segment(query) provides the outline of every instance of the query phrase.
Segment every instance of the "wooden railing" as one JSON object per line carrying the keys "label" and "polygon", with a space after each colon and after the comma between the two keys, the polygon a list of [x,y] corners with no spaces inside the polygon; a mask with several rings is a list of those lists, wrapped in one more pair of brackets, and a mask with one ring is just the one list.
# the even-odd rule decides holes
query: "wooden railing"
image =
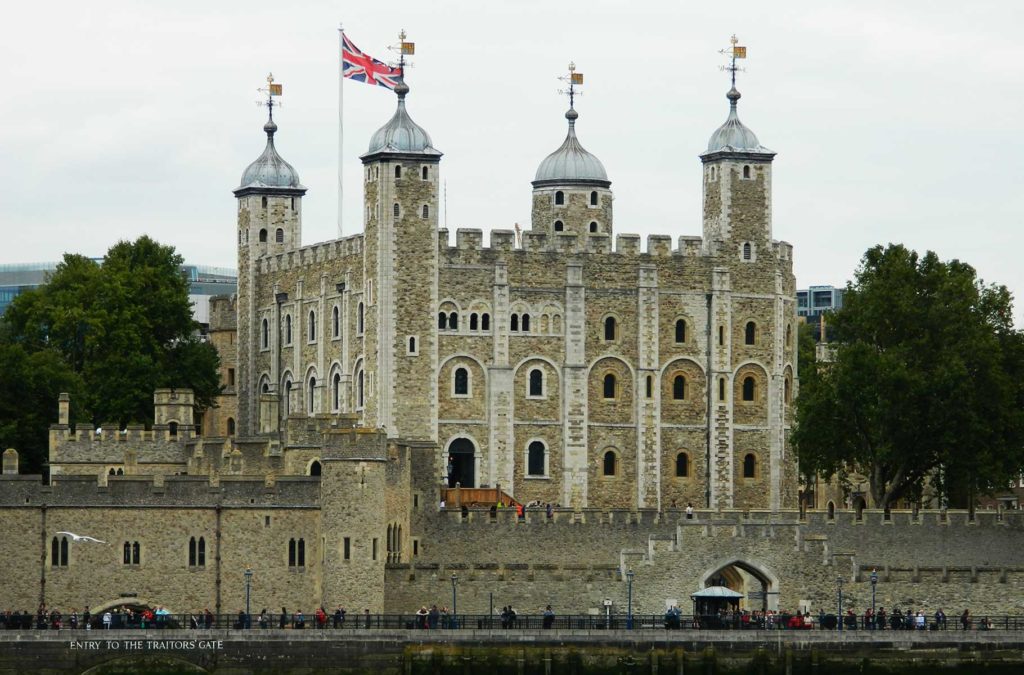
{"label": "wooden railing", "polygon": [[445,502],[446,508],[460,508],[464,505],[469,506],[493,506],[500,502],[507,506],[514,506],[519,503],[513,498],[498,487],[494,488],[442,488],[442,497]]}

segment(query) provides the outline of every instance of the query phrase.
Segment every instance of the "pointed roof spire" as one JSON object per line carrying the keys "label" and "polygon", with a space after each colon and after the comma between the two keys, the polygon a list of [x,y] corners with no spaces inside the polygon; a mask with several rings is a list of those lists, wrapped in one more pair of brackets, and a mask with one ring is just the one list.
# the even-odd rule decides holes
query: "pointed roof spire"
{"label": "pointed roof spire", "polygon": [[737,59],[746,59],[746,47],[738,45],[737,37],[733,35],[730,40],[732,46],[719,52],[729,57],[729,63],[720,68],[730,73],[731,87],[726,96],[730,103],[729,113],[725,122],[710,137],[706,152],[700,156],[704,157],[717,153],[741,153],[774,156],[774,152],[760,145],[756,135],[739,120],[737,109],[741,94],[736,88],[736,73],[745,70],[737,65]]}
{"label": "pointed roof spire", "polygon": [[260,103],[268,108],[268,119],[263,128],[267,136],[267,143],[262,154],[245,169],[238,188],[234,192],[237,197],[252,192],[277,192],[286,191],[290,194],[304,194],[306,189],[300,182],[297,171],[278,154],[274,142],[274,136],[279,128],[273,118],[273,109],[281,104],[275,102],[274,98],[282,94],[282,84],[275,83],[272,74],[267,77],[268,87],[258,90],[266,94],[266,101]]}
{"label": "pointed roof spire", "polygon": [[538,168],[532,183],[534,187],[540,187],[580,183],[595,184],[602,187],[609,187],[610,183],[603,165],[598,158],[584,149],[576,136],[575,123],[579,116],[573,105],[575,97],[582,94],[575,87],[583,84],[583,74],[576,72],[576,65],[570,61],[568,75],[558,78],[570,84],[568,89],[558,92],[569,96],[570,106],[564,115],[568,122],[567,135],[561,146],[543,160]]}

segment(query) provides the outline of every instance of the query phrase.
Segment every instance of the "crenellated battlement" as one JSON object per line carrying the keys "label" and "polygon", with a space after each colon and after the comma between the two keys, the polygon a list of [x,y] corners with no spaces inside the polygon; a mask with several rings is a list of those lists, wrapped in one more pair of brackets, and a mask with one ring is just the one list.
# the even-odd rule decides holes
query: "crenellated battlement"
{"label": "crenellated battlement", "polygon": [[622,256],[636,256],[669,257],[674,256],[697,257],[702,255],[702,238],[695,236],[679,236],[674,243],[670,235],[647,235],[646,246],[642,246],[642,235],[625,233],[614,236],[614,247],[612,236],[605,233],[590,234],[583,237],[575,233],[567,232],[548,233],[540,230],[526,230],[521,233],[521,240],[517,245],[515,232],[507,229],[490,230],[488,245],[484,246],[484,231],[478,228],[458,228],[455,233],[455,244],[451,242],[449,230],[442,228],[438,230],[438,246],[441,253],[464,252],[530,252],[570,254],[575,253],[610,254]]}
{"label": "crenellated battlement", "polygon": [[260,273],[270,273],[310,267],[321,265],[328,261],[363,255],[364,233],[358,233],[353,235],[339,239],[323,242],[276,254],[264,256],[259,259]]}

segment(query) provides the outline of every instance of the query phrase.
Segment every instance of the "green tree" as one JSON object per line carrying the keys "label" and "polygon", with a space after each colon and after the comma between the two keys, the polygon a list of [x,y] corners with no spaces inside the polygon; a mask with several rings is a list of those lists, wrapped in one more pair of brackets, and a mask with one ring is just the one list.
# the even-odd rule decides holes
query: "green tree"
{"label": "green tree", "polygon": [[1005,286],[985,285],[970,266],[956,260],[943,262],[931,251],[922,257],[900,245],[868,249],[844,297],[843,307],[827,317],[834,331],[831,359],[822,363],[801,363],[801,387],[793,438],[803,469],[829,477],[846,467],[855,467],[867,476],[873,502],[885,506],[904,496],[917,496],[927,480],[946,496],[966,498],[977,490],[988,491],[1003,488],[1024,469],[1024,338],[1012,325],[1012,300]]}
{"label": "green tree", "polygon": [[[133,242],[120,242],[111,248],[101,264],[78,255],[66,255],[46,285],[17,296],[4,315],[5,329],[0,335],[0,343],[20,348],[27,357],[57,359],[82,383],[71,403],[77,418],[98,424],[153,421],[152,392],[157,387],[188,387],[194,389],[198,408],[210,407],[220,390],[217,372],[219,361],[215,348],[200,339],[188,297],[188,283],[181,271],[182,258],[171,248],[144,236]],[[56,409],[56,395],[42,409],[49,420]],[[5,383],[1,395],[17,396],[16,383]],[[0,423],[10,424],[12,415],[0,410]]]}

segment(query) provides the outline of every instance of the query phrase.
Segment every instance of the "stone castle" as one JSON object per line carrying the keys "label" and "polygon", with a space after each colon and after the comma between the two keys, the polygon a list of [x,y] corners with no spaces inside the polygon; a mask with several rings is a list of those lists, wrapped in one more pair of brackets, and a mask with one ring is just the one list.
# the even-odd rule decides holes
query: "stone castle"
{"label": "stone castle", "polygon": [[[224,396],[197,428],[190,391],[157,390],[153,428],[70,427],[70,401],[62,396],[50,439],[50,482],[17,474],[17,454],[8,450],[0,491],[0,517],[12,579],[0,596],[0,608],[161,603],[175,611],[237,611],[244,603],[243,570],[253,569],[253,600],[259,608],[337,606],[400,614],[426,603],[447,603],[456,585],[462,612],[486,611],[490,597],[534,612],[550,602],[561,612],[623,611],[630,591],[637,611],[657,613],[713,582],[741,591],[747,608],[832,609],[837,578],[847,581],[847,602],[863,610],[868,572],[879,569],[881,603],[1020,612],[1024,570],[1016,554],[1024,522],[1013,513],[798,510],[797,468],[787,437],[797,383],[795,286],[790,245],[771,238],[772,153],[738,120],[736,88],[728,91],[729,115],[702,152],[703,236],[649,236],[643,250],[638,235],[614,234],[612,185],[601,162],[576,137],[577,112],[570,106],[566,141],[541,163],[532,182],[532,227],[524,232],[494,230],[486,247],[480,230],[458,229],[454,247],[437,223],[440,152],[407,112],[408,87],[401,82],[395,114],[371,139],[364,164],[364,233],[302,247],[302,185],[295,169],[277,154],[272,106],[264,153],[246,169],[237,190],[238,295],[211,304],[211,338],[221,354]],[[84,546],[57,533],[87,533],[110,543]],[[517,516],[495,502],[546,505]]]}

